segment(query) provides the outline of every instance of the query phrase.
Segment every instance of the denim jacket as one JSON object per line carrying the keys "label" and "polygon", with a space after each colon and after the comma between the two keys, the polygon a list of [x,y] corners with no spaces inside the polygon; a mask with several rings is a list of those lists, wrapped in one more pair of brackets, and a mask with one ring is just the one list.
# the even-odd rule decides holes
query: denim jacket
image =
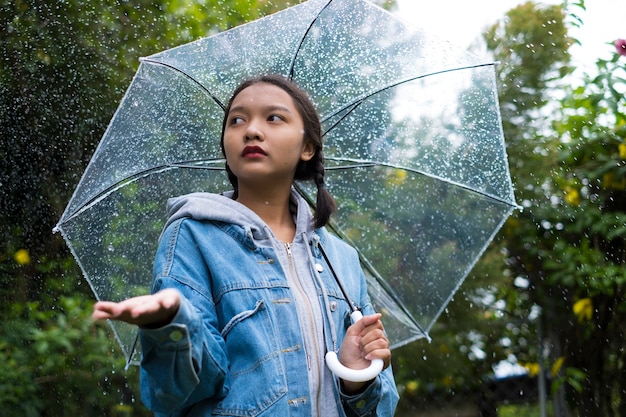
{"label": "denim jacket", "polygon": [[318,248],[321,244],[351,297],[366,315],[374,312],[367,296],[365,279],[355,250],[323,229],[312,230],[309,207],[296,193],[292,193],[297,232],[293,243],[287,247],[276,239],[262,220],[246,207],[226,196],[200,193],[169,201],[170,217],[161,237],[154,268],[153,292],[168,288],[178,289],[182,296],[182,304],[173,322],[159,329],[140,329],[142,349],[141,378],[142,401],[159,416],[347,416],[393,416],[398,399],[391,368],[386,369],[359,394],[350,396],[341,392],[340,383],[324,364],[324,352],[339,349],[348,326],[350,309]]}

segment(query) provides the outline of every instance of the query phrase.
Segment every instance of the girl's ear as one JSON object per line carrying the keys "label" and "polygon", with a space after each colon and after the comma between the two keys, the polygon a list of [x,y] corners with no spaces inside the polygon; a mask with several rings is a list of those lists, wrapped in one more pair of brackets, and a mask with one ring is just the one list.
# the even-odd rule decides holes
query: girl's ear
{"label": "girl's ear", "polygon": [[315,147],[312,142],[307,141],[303,146],[300,159],[303,161],[308,161],[312,159],[315,154]]}

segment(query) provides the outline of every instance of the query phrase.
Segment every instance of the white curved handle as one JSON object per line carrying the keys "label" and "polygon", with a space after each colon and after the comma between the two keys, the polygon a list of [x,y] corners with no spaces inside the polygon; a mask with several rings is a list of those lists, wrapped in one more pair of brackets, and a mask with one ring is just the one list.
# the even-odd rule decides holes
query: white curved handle
{"label": "white curved handle", "polygon": [[325,357],[327,365],[335,375],[346,381],[359,382],[365,382],[373,379],[382,371],[384,363],[382,359],[373,359],[369,367],[361,370],[357,370],[346,367],[339,362],[337,355],[334,351],[327,352]]}
{"label": "white curved handle", "polygon": [[[326,353],[325,357],[327,365],[334,374],[344,380],[354,382],[365,382],[373,379],[382,371],[384,364],[383,359],[373,359],[369,367],[364,369],[357,370],[349,368],[341,364],[338,359],[337,353],[333,351],[330,351]],[[351,315],[351,319],[353,323],[357,322],[363,317],[360,311],[354,311]]]}

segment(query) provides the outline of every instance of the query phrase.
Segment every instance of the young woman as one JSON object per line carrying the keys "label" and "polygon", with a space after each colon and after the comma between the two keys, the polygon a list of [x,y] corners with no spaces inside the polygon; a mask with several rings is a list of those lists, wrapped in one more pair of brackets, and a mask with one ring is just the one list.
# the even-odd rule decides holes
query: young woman
{"label": "young woman", "polygon": [[[237,88],[226,110],[221,142],[234,192],[222,194],[197,193],[169,200],[169,215],[155,260],[152,295],[133,298],[119,303],[99,302],[94,307],[93,318],[121,320],[140,326],[142,399],[157,416],[393,416],[398,396],[389,364],[391,355],[379,314],[375,314],[367,296],[366,284],[355,250],[323,228],[336,206],[325,187],[320,119],[306,94],[290,81],[278,76],[265,76],[247,80]],[[369,382],[345,382],[331,373],[324,361],[325,352],[339,349],[340,363],[355,370],[367,367],[372,359],[382,359],[387,369]],[[313,180],[318,190],[315,217],[305,201],[291,188],[294,180]],[[353,325],[348,317],[351,309],[321,252],[325,253],[347,291],[366,316]]]}

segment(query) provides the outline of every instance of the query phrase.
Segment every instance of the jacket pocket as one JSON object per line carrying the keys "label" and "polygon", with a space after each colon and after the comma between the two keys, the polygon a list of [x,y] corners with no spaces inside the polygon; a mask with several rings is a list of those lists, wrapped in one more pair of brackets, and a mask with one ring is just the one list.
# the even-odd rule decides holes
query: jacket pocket
{"label": "jacket pocket", "polygon": [[284,369],[271,317],[263,300],[259,300],[252,309],[243,311],[231,318],[221,331],[226,344],[230,363],[229,369],[230,389],[228,394],[216,407],[213,411],[213,415],[232,416],[256,416],[260,414],[286,394],[287,390],[286,382],[284,378]]}

